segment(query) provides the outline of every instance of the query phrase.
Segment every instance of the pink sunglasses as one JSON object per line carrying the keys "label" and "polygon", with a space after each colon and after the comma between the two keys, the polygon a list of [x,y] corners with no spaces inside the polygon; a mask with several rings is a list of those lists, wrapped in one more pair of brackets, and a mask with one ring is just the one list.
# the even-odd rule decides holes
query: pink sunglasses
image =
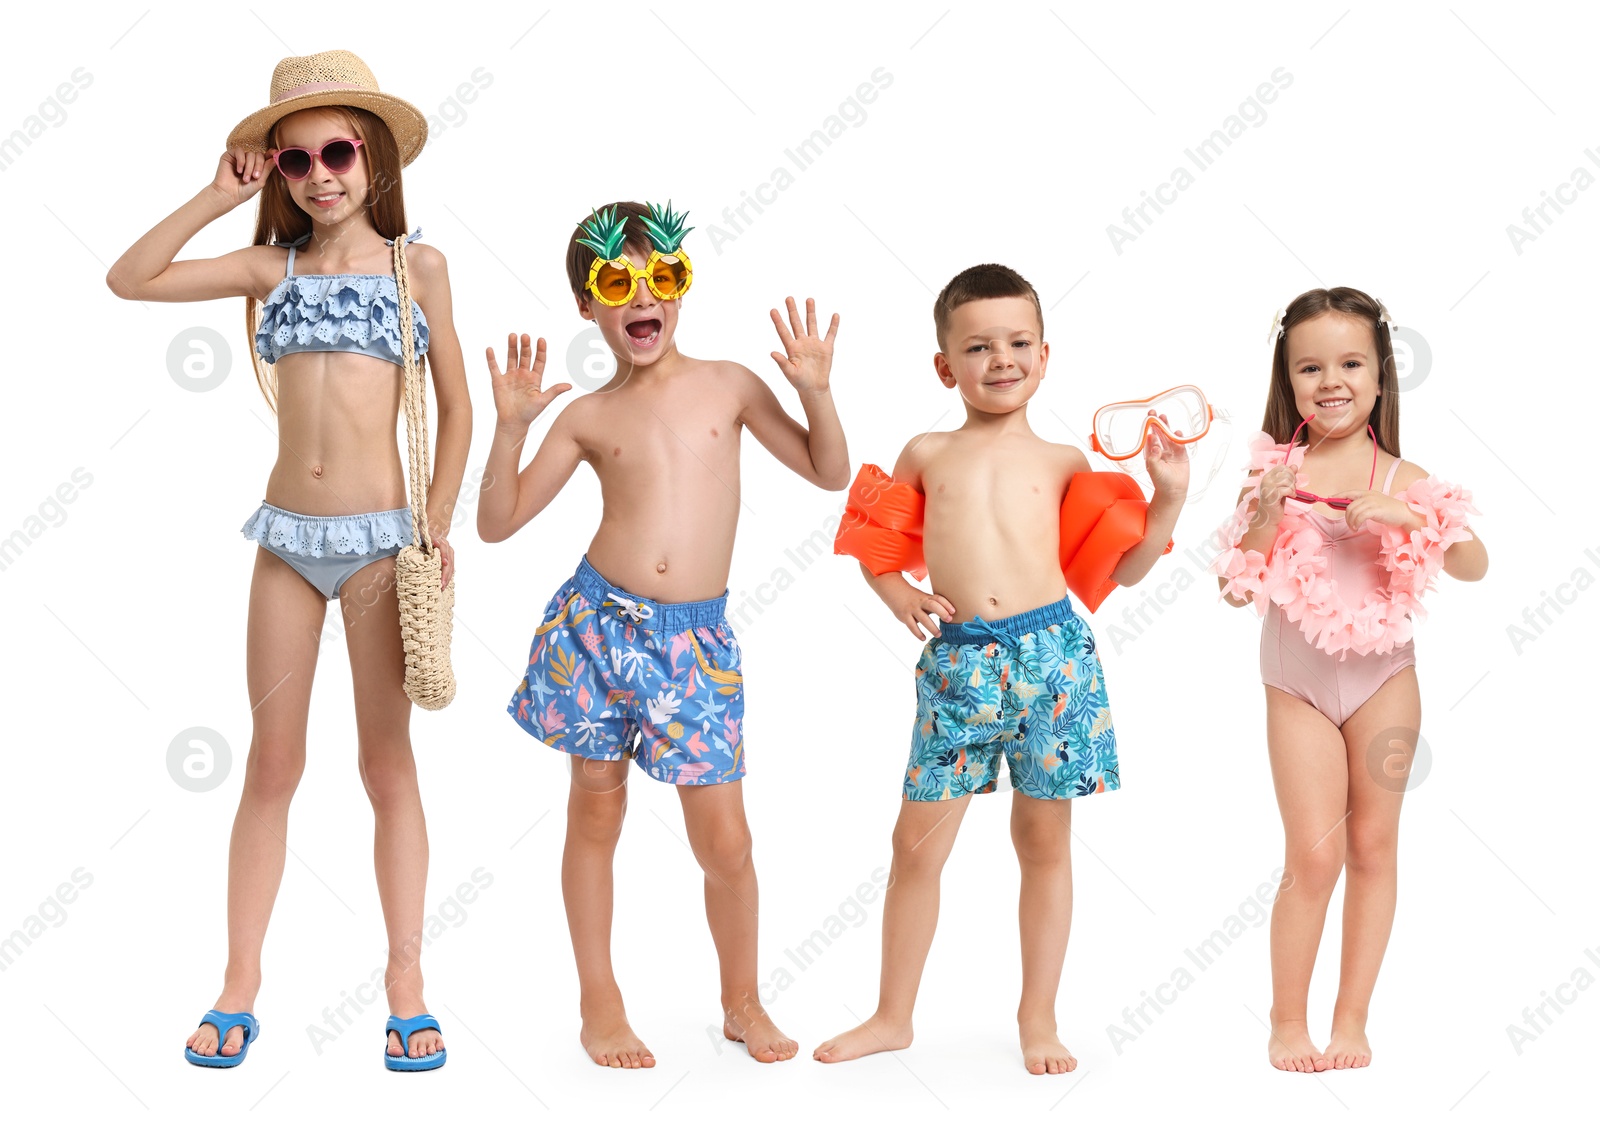
{"label": "pink sunglasses", "polygon": [[[1306,503],[1323,503],[1337,510],[1345,510],[1352,500],[1344,498],[1324,498],[1297,488],[1292,495],[1296,500]],[[1371,489],[1374,481],[1377,456],[1377,443],[1370,423],[1366,428],[1373,445],[1373,462],[1367,490]],[[1290,449],[1296,446],[1300,432],[1312,418],[1306,418],[1295,430],[1289,442]]]}
{"label": "pink sunglasses", "polygon": [[311,172],[314,159],[320,160],[330,173],[342,174],[351,170],[356,162],[358,149],[364,142],[359,138],[339,138],[328,141],[318,149],[312,150],[300,147],[290,147],[277,150],[270,155],[279,170],[286,179],[297,181],[306,178]]}

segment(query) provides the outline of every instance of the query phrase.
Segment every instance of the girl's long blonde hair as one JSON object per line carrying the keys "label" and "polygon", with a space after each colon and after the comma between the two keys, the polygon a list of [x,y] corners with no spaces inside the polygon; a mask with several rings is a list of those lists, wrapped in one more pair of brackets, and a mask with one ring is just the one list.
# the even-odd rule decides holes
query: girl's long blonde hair
{"label": "girl's long blonde hair", "polygon": [[[365,204],[374,228],[386,239],[404,238],[407,233],[399,152],[392,134],[380,117],[370,111],[350,106],[321,107],[344,117],[353,135],[364,141],[358,151],[365,157],[369,178],[369,193]],[[294,241],[312,231],[311,217],[294,203],[285,179],[279,174],[269,174],[260,193],[257,222],[252,244],[257,245]],[[270,408],[276,413],[277,397],[276,366],[265,363],[255,349],[255,338],[263,313],[262,301],[246,296],[247,351],[251,356],[258,384]],[[270,129],[267,140],[269,148],[277,148],[281,120]],[[403,298],[409,299],[409,292],[401,292]]]}

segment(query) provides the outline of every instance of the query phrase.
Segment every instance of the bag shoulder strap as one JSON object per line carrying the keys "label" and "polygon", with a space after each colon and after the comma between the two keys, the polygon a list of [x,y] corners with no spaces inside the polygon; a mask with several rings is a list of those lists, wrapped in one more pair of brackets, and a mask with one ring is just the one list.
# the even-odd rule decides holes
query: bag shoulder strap
{"label": "bag shoulder strap", "polygon": [[412,306],[405,250],[408,239],[396,237],[392,242],[404,375],[403,398],[406,416],[408,443],[408,481],[414,541],[420,541],[425,552],[432,554],[433,546],[426,513],[426,495],[431,476],[425,387],[415,344]]}

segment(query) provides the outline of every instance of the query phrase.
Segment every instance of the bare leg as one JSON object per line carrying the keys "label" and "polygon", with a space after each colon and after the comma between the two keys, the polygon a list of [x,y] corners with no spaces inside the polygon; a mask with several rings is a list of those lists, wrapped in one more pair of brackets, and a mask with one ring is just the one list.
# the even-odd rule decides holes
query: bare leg
{"label": "bare leg", "polygon": [[[241,797],[230,840],[227,900],[228,958],[223,988],[213,1007],[225,1012],[251,1011],[261,983],[261,950],[283,872],[289,806],[304,767],[309,700],[327,602],[303,577],[266,549],[258,547],[250,591],[247,631],[247,687],[252,710],[252,739]],[[217,1029],[208,1023],[193,1031],[186,1044],[199,1055],[218,1053]],[[226,1056],[237,1054],[242,1044],[242,1028],[230,1029],[219,1051]]]}
{"label": "bare leg", "polygon": [[[374,863],[388,946],[384,981],[391,1014],[405,1018],[426,1013],[420,957],[429,847],[409,732],[412,703],[403,690],[405,663],[398,613],[394,558],[387,558],[362,567],[345,582],[340,593],[354,691],[361,779],[374,813]],[[398,1032],[388,1032],[388,1054],[421,1058],[445,1048],[440,1032],[425,1028],[412,1034],[403,1050]]]}
{"label": "bare leg", "polygon": [[596,1064],[622,1070],[654,1067],[655,1057],[630,1027],[613,969],[611,953],[613,906],[613,859],[626,809],[629,760],[602,761],[573,756],[562,873],[563,893],[580,984],[581,1043]]}
{"label": "bare leg", "polygon": [[745,1044],[750,1055],[762,1063],[794,1058],[799,1045],[778,1029],[760,1003],[757,990],[758,885],[752,859],[752,839],[744,814],[741,780],[715,785],[678,787],[691,849],[705,874],[705,904],[708,923],[718,954],[725,1037]]}
{"label": "bare leg", "polygon": [[1018,1013],[1019,1029],[1026,1070],[1034,1074],[1070,1073],[1078,1063],[1057,1036],[1055,1007],[1071,923],[1072,899],[1070,800],[1037,800],[1017,791],[1013,795],[1011,831],[1020,866],[1019,923],[1021,939],[1022,993]]}
{"label": "bare leg", "polygon": [[937,924],[942,869],[952,849],[958,829],[972,796],[933,802],[903,800],[893,837],[893,856],[889,885],[885,892],[879,1001],[875,1013],[860,1025],[822,1043],[814,1052],[814,1059],[825,1062],[843,1061],[886,1050],[898,1050],[909,1046],[913,1038],[912,1017],[918,987]]}
{"label": "bare leg", "polygon": [[1327,1068],[1326,1059],[1311,1041],[1306,1020],[1309,983],[1331,895],[1344,861],[1348,782],[1345,743],[1333,723],[1306,702],[1267,686],[1268,747],[1276,793],[1285,832],[1284,874],[1272,912],[1271,933],[1273,1004],[1270,1013],[1269,1061],[1280,1070],[1306,1072]]}
{"label": "bare leg", "polygon": [[[1368,1008],[1391,931],[1396,906],[1398,827],[1404,789],[1420,726],[1420,699],[1415,669],[1408,667],[1391,678],[1348,719],[1342,729],[1348,752],[1350,818],[1347,822],[1346,875],[1340,981],[1326,1058],[1335,1070],[1369,1065],[1372,1053],[1365,1032]],[[1394,765],[1386,781],[1378,781],[1369,767],[1378,766],[1378,776],[1383,776],[1386,757]],[[1389,734],[1375,750],[1373,742],[1397,727],[1405,732]]]}

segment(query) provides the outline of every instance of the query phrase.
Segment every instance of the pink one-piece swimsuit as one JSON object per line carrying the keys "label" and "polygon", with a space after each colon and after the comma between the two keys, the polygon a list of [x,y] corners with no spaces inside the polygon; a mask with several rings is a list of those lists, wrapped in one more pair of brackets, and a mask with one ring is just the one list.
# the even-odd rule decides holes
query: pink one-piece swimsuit
{"label": "pink one-piece swimsuit", "polygon": [[[1309,703],[1337,726],[1342,726],[1391,676],[1416,663],[1411,640],[1396,646],[1388,654],[1347,654],[1343,660],[1312,645],[1295,624],[1285,619],[1282,608],[1272,604],[1264,618],[1260,652],[1262,682]],[[1339,595],[1349,603],[1360,605],[1386,578],[1378,559],[1380,540],[1376,534],[1350,528],[1343,516],[1331,517],[1309,510],[1306,515],[1325,537],[1323,554],[1328,560],[1327,573]],[[1391,466],[1381,489],[1386,496],[1399,464],[1398,459]]]}

